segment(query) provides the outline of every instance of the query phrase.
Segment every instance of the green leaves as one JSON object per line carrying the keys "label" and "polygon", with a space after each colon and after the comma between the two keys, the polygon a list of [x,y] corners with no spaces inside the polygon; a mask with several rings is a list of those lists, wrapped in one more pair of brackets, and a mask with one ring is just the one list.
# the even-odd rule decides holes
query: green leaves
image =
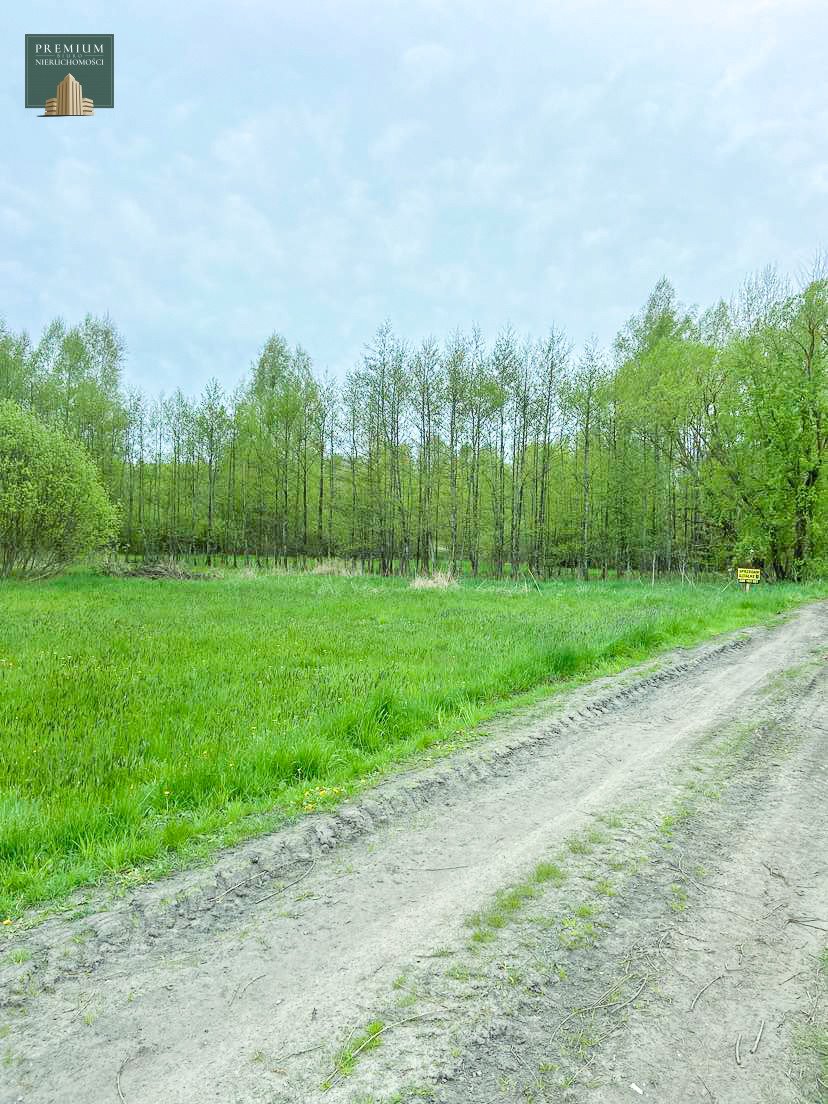
{"label": "green leaves", "polygon": [[83,553],[104,546],[115,537],[119,513],[106,496],[95,466],[80,445],[47,426],[12,402],[0,402],[0,576],[38,577],[54,573]]}

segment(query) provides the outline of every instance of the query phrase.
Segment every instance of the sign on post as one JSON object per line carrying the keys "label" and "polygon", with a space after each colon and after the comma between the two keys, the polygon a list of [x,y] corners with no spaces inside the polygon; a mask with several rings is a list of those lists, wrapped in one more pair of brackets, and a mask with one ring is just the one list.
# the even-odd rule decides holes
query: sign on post
{"label": "sign on post", "polygon": [[745,589],[749,590],[751,583],[759,583],[761,575],[760,569],[751,567],[737,567],[737,580],[741,583],[745,584]]}

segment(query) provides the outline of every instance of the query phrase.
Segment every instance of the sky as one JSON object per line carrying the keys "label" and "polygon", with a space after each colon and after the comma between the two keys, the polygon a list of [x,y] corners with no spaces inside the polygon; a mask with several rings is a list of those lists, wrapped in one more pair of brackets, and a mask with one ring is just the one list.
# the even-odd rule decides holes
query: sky
{"label": "sky", "polygon": [[[304,0],[85,2],[73,16],[64,3],[9,4],[1,25],[0,314],[9,328],[36,336],[51,318],[109,314],[127,345],[126,383],[156,394],[179,388],[194,395],[213,377],[232,390],[274,330],[307,350],[318,368],[343,377],[385,318],[411,342],[478,324],[489,337],[508,322],[519,332],[540,337],[556,324],[578,345],[593,336],[606,345],[665,274],[684,303],[706,306],[733,294],[750,273],[770,264],[799,277],[828,242],[828,70],[824,62],[828,7],[823,0],[617,0],[565,2],[462,0]],[[25,33],[108,33],[115,34],[115,107],[88,118],[45,119],[22,105]]]}

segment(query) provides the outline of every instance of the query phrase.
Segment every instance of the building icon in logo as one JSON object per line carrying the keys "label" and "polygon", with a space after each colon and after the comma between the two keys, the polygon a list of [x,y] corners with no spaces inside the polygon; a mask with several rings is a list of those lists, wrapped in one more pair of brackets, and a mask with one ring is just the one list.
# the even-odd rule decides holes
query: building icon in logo
{"label": "building icon in logo", "polygon": [[77,116],[94,114],[93,102],[91,98],[83,97],[81,85],[72,73],[68,73],[57,86],[57,96],[46,100],[45,107],[45,115],[50,117],[59,116]]}

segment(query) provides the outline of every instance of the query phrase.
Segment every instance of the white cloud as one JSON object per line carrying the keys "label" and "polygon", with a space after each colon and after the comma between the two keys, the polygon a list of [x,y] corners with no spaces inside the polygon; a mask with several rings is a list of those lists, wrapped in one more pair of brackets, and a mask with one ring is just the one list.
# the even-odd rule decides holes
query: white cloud
{"label": "white cloud", "polygon": [[424,90],[451,74],[457,65],[454,51],[439,43],[429,42],[410,47],[403,52],[401,60],[404,72],[411,87],[418,90]]}
{"label": "white cloud", "polygon": [[581,236],[581,241],[584,246],[588,248],[593,248],[601,245],[608,241],[610,237],[610,231],[605,227],[596,227],[583,232]]}
{"label": "white cloud", "polygon": [[[7,322],[36,331],[52,316],[108,311],[124,331],[134,372],[150,386],[197,388],[214,373],[231,386],[272,328],[306,345],[319,362],[342,370],[386,315],[411,337],[477,321],[494,330],[509,316],[519,329],[543,332],[553,317],[579,337],[596,329],[603,339],[636,308],[663,271],[674,277],[683,297],[705,303],[729,291],[751,267],[813,254],[823,221],[828,169],[817,135],[828,132],[828,93],[820,59],[828,11],[815,3],[703,0],[695,7],[641,0],[622,5],[592,0],[528,0],[509,14],[491,0],[430,0],[378,10],[361,0],[291,12],[259,1],[242,6],[229,29],[215,1],[202,24],[204,43],[153,74],[153,96],[168,108],[144,113],[123,52],[118,107],[74,128],[53,126],[21,112],[14,83],[0,174],[0,251]],[[159,7],[150,34],[160,50],[188,13]],[[137,52],[149,31],[137,18],[128,26]],[[225,51],[221,84],[211,81],[215,51]]]}
{"label": "white cloud", "polygon": [[403,122],[394,122],[385,127],[371,148],[371,156],[378,161],[390,161],[397,157],[414,139],[423,134],[426,128],[422,122],[416,121],[405,121]]}

